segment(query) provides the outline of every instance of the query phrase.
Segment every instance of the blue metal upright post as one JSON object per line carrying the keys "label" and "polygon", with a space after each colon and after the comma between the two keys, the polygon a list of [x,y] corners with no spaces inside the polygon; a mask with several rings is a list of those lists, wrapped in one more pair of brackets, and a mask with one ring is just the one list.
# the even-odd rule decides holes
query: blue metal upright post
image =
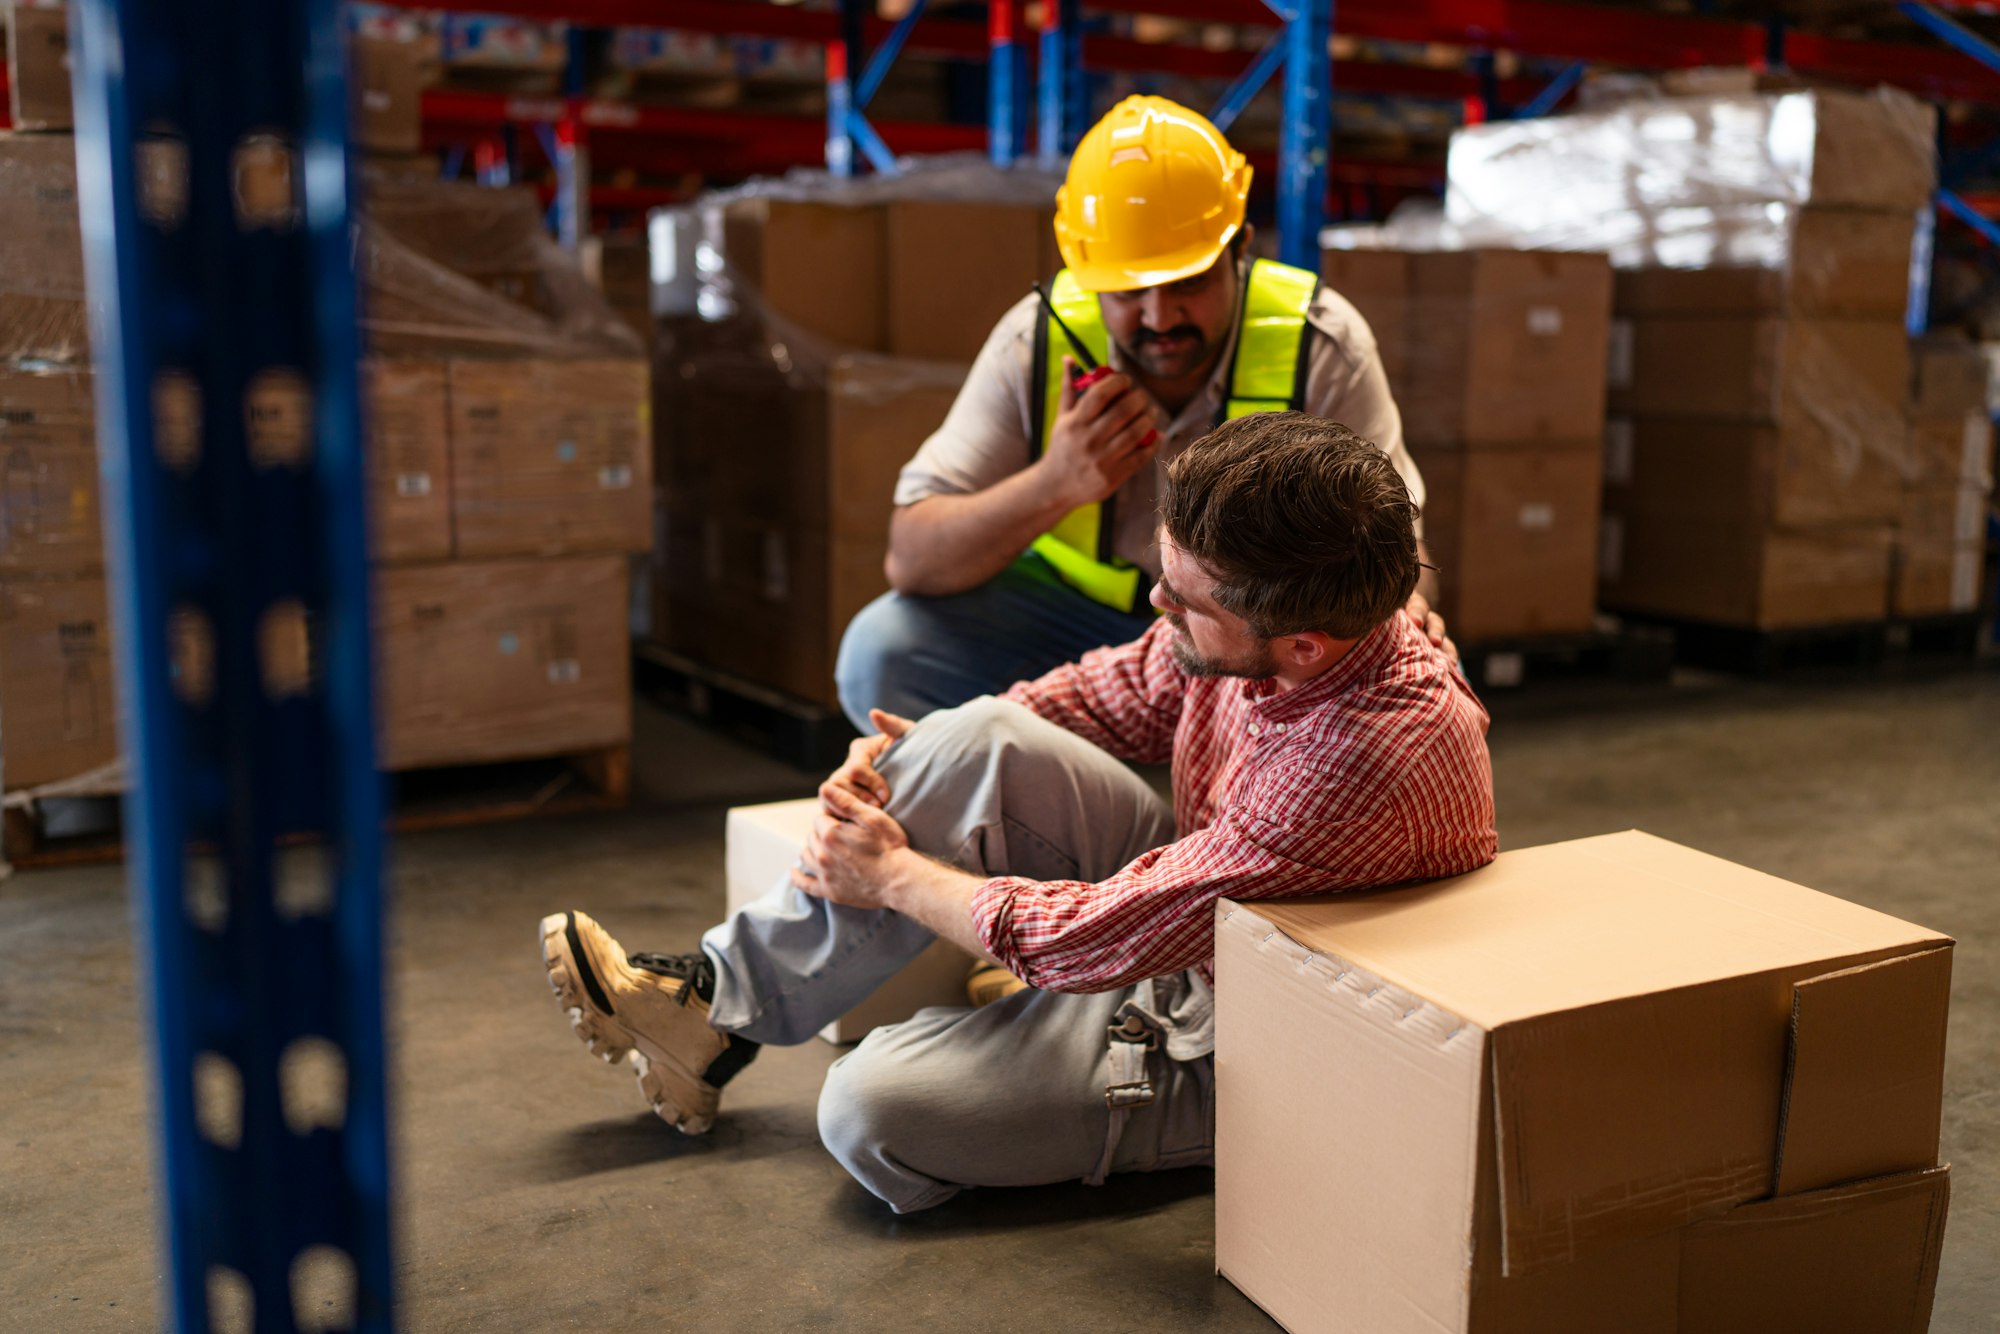
{"label": "blue metal upright post", "polygon": [[[166,1325],[190,1331],[212,1328],[212,1293],[255,1330],[288,1330],[333,1314],[355,1330],[388,1330],[392,1307],[383,1038],[380,790],[375,770],[365,496],[361,456],[342,31],[337,0],[72,0],[77,148],[125,752],[132,781],[125,808],[135,919],[156,1078],[159,1196],[166,1235]],[[326,869],[282,858],[279,839],[300,832],[323,837]]]}
{"label": "blue metal upright post", "polygon": [[1044,18],[1039,40],[1037,76],[1037,158],[1042,167],[1053,170],[1062,167],[1082,131],[1087,88],[1081,64],[1080,0],[1044,0]]}
{"label": "blue metal upright post", "polygon": [[1010,166],[1024,154],[1027,126],[1026,63],[1019,39],[1020,0],[989,0],[989,62],[988,66],[989,158],[995,165]]}
{"label": "blue metal upright post", "polygon": [[1332,64],[1330,50],[1334,0],[1291,0],[1289,9],[1277,10],[1287,21],[1283,39],[1286,45],[1283,121],[1280,134],[1277,215],[1280,260],[1316,272],[1319,266],[1319,233],[1325,219],[1331,120]]}

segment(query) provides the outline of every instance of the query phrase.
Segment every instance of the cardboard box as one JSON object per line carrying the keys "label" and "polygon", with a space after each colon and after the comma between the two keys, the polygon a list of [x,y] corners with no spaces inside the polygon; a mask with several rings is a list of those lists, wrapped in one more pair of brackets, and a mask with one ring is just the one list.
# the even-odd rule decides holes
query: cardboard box
{"label": "cardboard box", "polygon": [[1909,370],[1908,340],[1899,322],[1645,316],[1620,323],[1609,370],[1612,413],[1762,422],[1783,420],[1788,407],[1842,426],[1842,433],[1877,438],[1900,434]]}
{"label": "cardboard box", "polygon": [[1878,621],[1886,614],[1894,527],[1882,525],[1787,530],[1758,528],[1733,520],[1695,519],[1642,509],[1623,510],[1608,502],[1600,527],[1600,602],[1605,608],[1756,629]]}
{"label": "cardboard box", "polygon": [[[1927,1319],[1942,1229],[1945,1174],[1936,1168],[1952,941],[1937,933],[1635,831],[1504,853],[1491,866],[1455,879],[1359,896],[1217,904],[1217,1269],[1291,1330],[1576,1332],[1849,1328],[1920,1330]],[[1815,1323],[1834,1289],[1861,1310],[1895,1313],[1887,1324]],[[1867,1274],[1838,1274],[1827,1261],[1852,1254]]]}
{"label": "cardboard box", "polygon": [[865,205],[849,206],[758,198],[730,202],[722,217],[723,251],[730,265],[745,279],[768,311],[838,349],[883,350],[887,347],[887,301],[886,222],[883,208]]}
{"label": "cardboard box", "polygon": [[413,154],[422,150],[420,99],[424,53],[416,43],[361,37],[354,37],[351,68],[355,103],[352,125],[355,145],[367,151],[396,154]]}
{"label": "cardboard box", "polygon": [[627,560],[622,555],[570,559],[461,562],[380,569],[377,576],[375,618],[378,661],[379,763],[390,770],[557,755],[629,744],[631,730],[630,656],[627,632]]}
{"label": "cardboard box", "polygon": [[[676,419],[663,441],[668,533],[656,587],[655,621],[668,627],[668,645],[703,663],[831,708],[838,705],[832,672],[840,637],[855,613],[889,587],[883,569],[896,475],[948,411],[966,372],[963,365],[851,354],[829,368],[825,385],[793,388],[754,359],[729,357],[689,363],[694,374],[682,381]],[[760,441],[761,452],[742,448],[744,438]]]}
{"label": "cardboard box", "polygon": [[636,360],[463,360],[448,363],[454,553],[462,558],[647,550],[651,544],[650,399],[646,363]]}
{"label": "cardboard box", "polygon": [[67,130],[72,126],[71,69],[66,8],[13,3],[6,6],[7,73],[11,127],[17,130]]}
{"label": "cardboard box", "polygon": [[1800,317],[1863,318],[1902,321],[1908,307],[1916,216],[1913,211],[1882,212],[1810,207],[1795,211],[1789,233],[1788,260],[1782,267],[1643,268],[1618,272],[1615,287],[1615,307],[1620,315],[1788,315]]}
{"label": "cardboard box", "polygon": [[91,374],[82,370],[28,370],[0,368],[0,575],[88,573],[103,569],[100,491]]}
{"label": "cardboard box", "polygon": [[892,201],[886,206],[887,270],[887,351],[897,356],[969,362],[976,357],[998,320],[1044,276],[1040,271],[1043,232],[1052,230],[1047,209],[1011,204],[909,199]]}
{"label": "cardboard box", "polygon": [[1470,644],[1589,631],[1596,603],[1601,456],[1595,441],[1577,445],[1478,450],[1459,453],[1425,452],[1420,461],[1428,491],[1423,527],[1433,562],[1439,565],[1443,616],[1459,643]]}
{"label": "cardboard box", "polygon": [[373,530],[373,558],[386,563],[445,559],[452,554],[452,496],[445,365],[441,360],[369,360],[362,373]]}
{"label": "cardboard box", "polygon": [[1950,545],[1899,542],[1896,548],[1890,602],[1891,615],[1906,617],[1945,615],[1974,611],[1982,605],[1982,585],[1985,566],[1985,543],[1979,542]]}
{"label": "cardboard box", "polygon": [[1405,377],[1397,395],[1410,445],[1466,448],[1595,439],[1601,433],[1605,404],[1604,377],[1612,283],[1608,262],[1602,255],[1488,250],[1410,254],[1411,301]]}
{"label": "cardboard box", "polygon": [[1932,335],[1912,340],[1910,347],[1911,386],[1910,409],[1912,418],[1924,421],[1955,421],[1970,411],[1988,412],[1989,361],[1981,346],[1955,336]]}
{"label": "cardboard box", "polygon": [[20,359],[78,363],[87,357],[88,334],[80,227],[77,202],[74,141],[68,136],[0,133],[0,361]]}
{"label": "cardboard box", "polygon": [[1392,392],[1404,390],[1410,324],[1409,313],[1410,281],[1408,257],[1404,252],[1388,250],[1328,250],[1321,251],[1320,275],[1324,283],[1355,306],[1373,331]]}
{"label": "cardboard box", "polygon": [[1983,407],[1967,409],[1957,418],[1920,419],[1911,421],[1905,475],[1908,484],[1922,486],[1953,483],[1984,483],[1990,488],[1993,478],[1993,423]]}
{"label": "cardboard box", "polygon": [[1991,487],[1982,481],[1908,487],[1904,493],[1898,535],[1902,544],[1935,547],[1955,547],[1984,541],[1986,531]]}
{"label": "cardboard box", "polygon": [[101,577],[47,578],[0,578],[0,784],[11,791],[73,778],[115,761],[118,755],[117,715],[106,587]]}
{"label": "cardboard box", "polygon": [[[725,839],[727,910],[731,915],[779,887],[798,858],[820,806],[816,798],[733,808],[727,814]],[[938,940],[844,1016],[827,1024],[819,1034],[831,1043],[857,1042],[875,1027],[902,1022],[927,1006],[967,1006],[966,982],[974,960],[950,942]]]}
{"label": "cardboard box", "polygon": [[1793,410],[1781,423],[1769,424],[1658,417],[1613,417],[1605,423],[1604,480],[1608,502],[1623,510],[1702,519],[1730,519],[1752,528],[1892,521],[1897,517],[1908,449],[1897,437],[1877,438],[1835,433],[1833,423],[1806,410]]}

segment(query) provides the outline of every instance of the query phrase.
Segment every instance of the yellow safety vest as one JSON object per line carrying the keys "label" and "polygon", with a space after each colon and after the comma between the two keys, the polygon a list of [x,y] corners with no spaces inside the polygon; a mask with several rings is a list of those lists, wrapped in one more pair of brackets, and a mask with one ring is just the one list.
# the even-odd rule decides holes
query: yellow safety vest
{"label": "yellow safety vest", "polygon": [[[1316,274],[1261,258],[1252,263],[1226,400],[1216,424],[1252,413],[1302,408],[1306,381],[1306,315],[1319,286]],[[1068,583],[1095,601],[1122,611],[1138,612],[1148,589],[1142,588],[1139,568],[1114,555],[1115,498],[1079,507],[1034,541],[1032,548]],[[1034,348],[1034,380],[1043,390],[1034,403],[1032,458],[1040,459],[1060,406],[1065,381],[1061,355],[1069,344],[1047,317],[1038,322]],[[1109,341],[1095,293],[1083,291],[1067,269],[1056,276],[1049,294],[1058,314],[1101,366],[1109,362]]]}

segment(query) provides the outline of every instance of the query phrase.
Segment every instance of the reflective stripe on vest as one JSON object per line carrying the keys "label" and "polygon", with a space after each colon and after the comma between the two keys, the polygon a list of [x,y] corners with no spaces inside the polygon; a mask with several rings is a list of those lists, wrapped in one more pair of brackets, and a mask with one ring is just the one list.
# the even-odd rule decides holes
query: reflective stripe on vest
{"label": "reflective stripe on vest", "polygon": [[[1301,408],[1305,383],[1306,315],[1319,284],[1316,274],[1264,259],[1252,264],[1232,366],[1228,396],[1218,422],[1254,413]],[[1114,554],[1116,498],[1074,509],[1031,546],[1069,584],[1099,603],[1127,612],[1140,611],[1140,570]],[[1069,350],[1068,342],[1045,316],[1037,324],[1033,363],[1042,391],[1036,407],[1033,458],[1040,459],[1060,407],[1065,382],[1061,355]],[[1109,340],[1095,293],[1084,292],[1066,269],[1051,284],[1051,300],[1062,319],[1100,365],[1109,363]]]}

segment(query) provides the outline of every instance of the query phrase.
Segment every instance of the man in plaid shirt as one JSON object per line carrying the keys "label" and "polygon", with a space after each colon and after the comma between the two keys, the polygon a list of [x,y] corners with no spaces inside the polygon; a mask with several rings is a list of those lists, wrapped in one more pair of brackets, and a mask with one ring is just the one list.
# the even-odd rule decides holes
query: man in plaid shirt
{"label": "man in plaid shirt", "polygon": [[[1459,874],[1490,861],[1496,849],[1485,714],[1450,657],[1401,612],[1417,579],[1416,510],[1383,453],[1338,425],[1292,412],[1230,421],[1171,463],[1162,508],[1157,621],[1135,642],[1097,650],[1036,680],[914,723],[884,714],[821,790],[822,816],[789,883],[706,934],[698,955],[629,955],[590,918],[574,911],[543,919],[544,965],[580,1036],[607,1061],[632,1053],[643,1093],[663,1118],[692,1134],[713,1123],[719,1089],[767,1042],[800,1043],[857,1003],[940,936],[1003,966],[1027,985],[982,1008],[934,1009],[873,1033],[832,1067],[818,1108],[822,1140],[862,1183],[899,1213],[931,1207],[968,1186],[1037,1184],[1210,1161],[1213,1139],[1213,908],[1216,900],[1298,896]],[[1173,763],[1173,812],[1122,761]]]}

